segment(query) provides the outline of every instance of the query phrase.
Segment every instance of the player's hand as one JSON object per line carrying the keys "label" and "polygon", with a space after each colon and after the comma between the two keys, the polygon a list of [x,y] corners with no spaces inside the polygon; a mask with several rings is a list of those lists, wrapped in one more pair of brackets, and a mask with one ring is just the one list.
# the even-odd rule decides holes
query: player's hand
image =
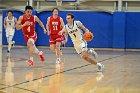
{"label": "player's hand", "polygon": [[23,24],[23,26],[27,26],[31,24],[29,23],[31,22],[27,21]]}
{"label": "player's hand", "polygon": [[63,33],[63,31],[62,30],[57,34],[62,35]]}
{"label": "player's hand", "polygon": [[48,33],[47,32],[47,31],[44,27],[44,34]]}

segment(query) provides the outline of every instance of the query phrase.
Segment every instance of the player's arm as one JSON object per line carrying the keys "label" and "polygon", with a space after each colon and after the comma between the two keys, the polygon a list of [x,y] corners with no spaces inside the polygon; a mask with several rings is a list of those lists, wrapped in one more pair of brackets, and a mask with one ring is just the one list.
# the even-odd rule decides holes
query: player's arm
{"label": "player's arm", "polygon": [[63,33],[65,38],[65,43],[67,43],[68,39],[68,33],[65,26],[64,25],[63,29],[58,33],[62,35]]}
{"label": "player's arm", "polygon": [[80,28],[84,30],[86,32],[90,32],[79,20],[78,22],[78,26],[80,26]]}
{"label": "player's arm", "polygon": [[50,17],[48,17],[46,25],[46,30],[47,28],[48,35],[50,35],[50,24],[49,26],[50,21]]}
{"label": "player's arm", "polygon": [[65,41],[66,44],[68,41],[68,32],[66,30],[64,33]]}
{"label": "player's arm", "polygon": [[14,18],[14,21],[16,25],[17,23],[17,18]]}
{"label": "player's arm", "polygon": [[[14,18],[15,26],[17,23],[17,18]],[[14,28],[15,30],[15,27]]]}
{"label": "player's arm", "polygon": [[21,23],[23,19],[23,16],[20,16],[16,24],[16,29],[19,30],[23,28],[25,25],[26,27],[26,22],[22,25]]}
{"label": "player's arm", "polygon": [[64,26],[64,22],[62,18],[60,18],[61,25],[62,29]]}
{"label": "player's arm", "polygon": [[4,29],[6,29],[6,24],[7,26],[6,22],[6,18],[4,18]]}
{"label": "player's arm", "polygon": [[35,17],[35,22],[36,20],[43,29],[44,30],[44,34],[46,34],[47,31],[46,30],[43,24],[40,19],[36,16]]}

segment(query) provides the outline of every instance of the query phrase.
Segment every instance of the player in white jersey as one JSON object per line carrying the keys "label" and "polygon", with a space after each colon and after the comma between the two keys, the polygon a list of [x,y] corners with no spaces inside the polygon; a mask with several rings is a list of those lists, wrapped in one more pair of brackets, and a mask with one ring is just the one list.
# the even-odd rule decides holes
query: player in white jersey
{"label": "player in white jersey", "polygon": [[64,27],[62,31],[61,30],[60,34],[65,33],[66,36],[68,33],[71,38],[74,45],[74,47],[78,54],[80,54],[81,57],[85,60],[90,63],[98,66],[98,71],[103,71],[104,65],[95,61],[94,59],[90,58],[90,55],[92,55],[96,58],[97,58],[97,54],[94,50],[93,48],[87,48],[87,43],[83,38],[83,31],[88,32],[89,30],[79,21],[74,21],[74,15],[72,14],[67,14],[66,18],[67,22],[67,23]]}
{"label": "player in white jersey", "polygon": [[6,36],[8,44],[8,51],[7,49],[8,56],[10,54],[11,46],[14,46],[12,45],[16,42],[12,41],[15,31],[15,26],[17,22],[17,20],[13,15],[13,11],[9,10],[7,13],[7,17],[4,18],[4,27],[6,32]]}

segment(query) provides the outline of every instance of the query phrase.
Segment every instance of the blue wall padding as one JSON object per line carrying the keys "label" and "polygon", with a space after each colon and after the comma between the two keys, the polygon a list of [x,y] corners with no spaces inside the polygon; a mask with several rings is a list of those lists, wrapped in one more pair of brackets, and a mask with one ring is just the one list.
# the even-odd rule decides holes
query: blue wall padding
{"label": "blue wall padding", "polygon": [[[65,24],[66,24],[66,14],[69,13],[73,13],[75,16],[75,20],[79,20],[93,33],[95,37],[94,38],[91,42],[88,43],[88,47],[103,48],[140,48],[140,36],[139,38],[140,32],[140,17],[139,19],[140,13],[138,12],[115,12],[112,14],[104,12],[100,12],[84,11],[60,11],[59,14],[63,19]],[[43,30],[37,22],[36,26],[35,30],[36,30],[38,38],[36,44],[38,46],[49,46],[49,36],[44,34]],[[38,13],[35,11],[33,11],[33,14],[39,17],[40,19],[43,23],[46,28],[46,26],[47,18],[52,15],[52,12],[50,11],[45,11]],[[18,32],[17,29],[14,38],[15,42],[16,40],[16,45],[26,45],[25,41],[24,41],[22,32],[21,30],[19,31]],[[7,43],[5,35],[5,31],[3,27],[2,32],[2,44],[4,45],[8,44]],[[14,16],[18,18],[20,18],[18,17],[24,13],[19,11],[14,11]],[[73,44],[69,37],[68,43],[65,45],[71,47],[73,46]],[[6,14],[7,10],[3,10],[3,21]]]}
{"label": "blue wall padding", "polygon": [[[78,12],[72,11],[68,11],[70,12],[64,11],[60,11],[59,14],[64,20],[64,21],[66,25],[66,14],[69,13],[73,13],[75,16],[75,20],[80,20],[88,29],[94,33],[95,37],[93,41],[97,40],[97,42],[91,42],[87,45],[90,47],[112,47],[112,28],[113,30],[112,25],[112,15],[107,13],[91,12],[93,13],[89,12],[85,12],[77,11]],[[49,42],[48,41],[49,37],[48,36],[43,34],[41,30],[43,29],[37,24],[36,30],[38,33],[38,40],[37,44],[42,46],[42,45],[44,46],[45,45],[49,46]],[[53,14],[49,11],[46,11],[42,12],[36,15],[40,18],[44,25],[46,25],[47,19],[48,17],[52,15]],[[70,39],[69,38],[69,43],[68,41],[67,46],[73,46],[73,45]],[[87,17],[84,15],[88,15]],[[103,29],[105,30],[102,30]]]}
{"label": "blue wall padding", "polygon": [[111,47],[116,48],[125,48],[125,24],[126,26],[125,17],[126,17],[124,12],[115,12],[113,16],[113,31],[112,29],[113,33],[113,46]]}
{"label": "blue wall padding", "polygon": [[140,48],[140,12],[130,12],[126,13],[126,42],[125,45],[126,43],[126,48]]}

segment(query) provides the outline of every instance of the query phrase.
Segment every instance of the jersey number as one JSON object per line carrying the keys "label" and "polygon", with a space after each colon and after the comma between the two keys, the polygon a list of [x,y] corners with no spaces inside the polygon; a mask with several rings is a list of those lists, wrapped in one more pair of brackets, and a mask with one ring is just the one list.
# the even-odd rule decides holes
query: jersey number
{"label": "jersey number", "polygon": [[76,34],[74,32],[73,34],[76,39]]}
{"label": "jersey number", "polygon": [[30,25],[27,29],[28,32],[30,32]]}
{"label": "jersey number", "polygon": [[53,26],[53,30],[58,30],[57,26]]}

